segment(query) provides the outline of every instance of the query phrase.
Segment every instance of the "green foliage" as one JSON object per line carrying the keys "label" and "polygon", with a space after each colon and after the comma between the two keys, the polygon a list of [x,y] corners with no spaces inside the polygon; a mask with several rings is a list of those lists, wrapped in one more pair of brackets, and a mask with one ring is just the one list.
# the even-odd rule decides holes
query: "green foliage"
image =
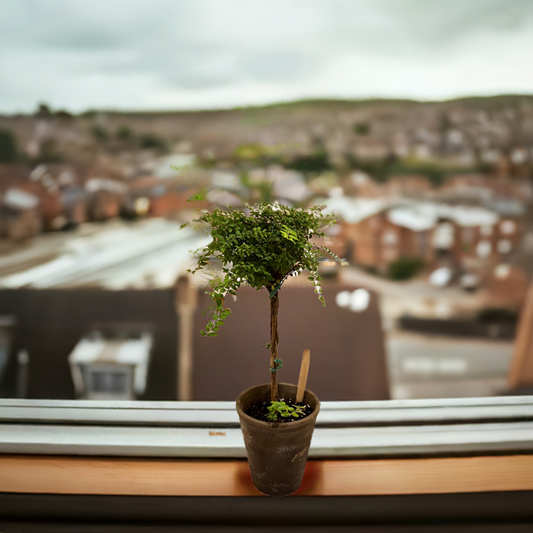
{"label": "green foliage", "polygon": [[95,138],[96,139],[100,141],[104,141],[108,140],[109,136],[107,131],[102,127],[98,125],[93,125],[91,128],[91,132],[92,134]]}
{"label": "green foliage", "polygon": [[273,164],[282,164],[282,158],[278,146],[266,146],[256,143],[244,144],[237,146],[233,153],[232,158],[235,164],[247,168],[256,166],[263,167]]}
{"label": "green foliage", "polygon": [[354,133],[361,136],[365,136],[369,134],[370,132],[370,125],[367,123],[355,123],[353,127]]}
{"label": "green foliage", "polygon": [[259,144],[242,144],[235,149],[233,154],[235,158],[245,160],[253,160],[261,158],[265,153],[265,149]]}
{"label": "green foliage", "polygon": [[10,131],[6,130],[0,130],[0,163],[11,163],[15,162],[18,158],[18,151],[17,144],[16,140],[14,136]]}
{"label": "green foliage", "polygon": [[296,232],[284,224],[281,228],[281,234],[284,238],[289,240],[293,243],[297,243],[298,241],[298,236]]}
{"label": "green foliage", "polygon": [[49,118],[51,114],[51,112],[50,108],[47,104],[43,103],[40,103],[37,110],[36,115],[40,117],[41,118]]}
{"label": "green foliage", "polygon": [[209,226],[212,240],[209,244],[199,251],[198,266],[189,272],[195,273],[206,268],[211,258],[216,257],[222,264],[223,278],[214,278],[211,283],[210,296],[214,302],[215,309],[205,330],[201,332],[203,336],[216,336],[220,327],[231,312],[224,304],[228,294],[235,295],[238,288],[244,283],[258,290],[266,287],[272,299],[287,278],[304,270],[309,272],[308,278],[314,286],[320,302],[325,305],[321,287],[321,279],[318,273],[319,259],[324,251],[337,260],[340,259],[327,248],[314,244],[311,240],[314,236],[325,237],[324,228],[336,222],[333,218],[322,213],[323,207],[313,207],[307,210],[264,202],[254,206],[246,204],[247,213],[236,209],[229,211],[215,210],[212,214],[206,211],[194,222],[203,222]]}
{"label": "green foliage", "polygon": [[438,162],[426,161],[419,161],[406,159],[400,160],[393,155],[380,159],[362,159],[349,155],[348,159],[352,168],[361,170],[367,173],[379,182],[386,182],[391,176],[410,175],[418,175],[425,176],[435,186],[442,184],[448,175],[469,170],[462,167],[451,167]]}
{"label": "green foliage", "polygon": [[390,264],[388,270],[388,275],[391,279],[399,281],[410,279],[414,276],[423,268],[424,264],[423,260],[417,257],[402,256]]}
{"label": "green foliage", "polygon": [[457,169],[447,169],[444,165],[432,162],[408,161],[403,161],[392,165],[388,175],[394,174],[401,175],[409,175],[413,174],[425,176],[433,185],[438,186],[442,184],[448,174],[453,173]]}
{"label": "green foliage", "polygon": [[303,172],[321,172],[329,170],[332,168],[327,152],[324,150],[320,150],[311,155],[297,157],[290,162],[286,166],[295,170]]}
{"label": "green foliage", "polygon": [[288,406],[285,402],[281,401],[271,401],[271,405],[267,407],[269,413],[267,416],[268,420],[272,422],[276,422],[280,416],[286,418],[291,417],[298,418],[305,415],[303,408],[299,406],[293,407]]}
{"label": "green foliage", "polygon": [[59,111],[55,112],[55,117],[60,120],[67,121],[71,121],[74,117],[71,113],[65,110],[57,110]]}
{"label": "green foliage", "polygon": [[154,149],[163,152],[167,151],[168,147],[164,139],[155,134],[151,133],[147,133],[140,135],[139,140],[141,148]]}
{"label": "green foliage", "polygon": [[134,135],[133,131],[130,126],[124,125],[120,125],[117,130],[116,133],[116,138],[121,141],[126,142],[131,141],[134,139]]}
{"label": "green foliage", "polygon": [[187,198],[187,202],[192,202],[205,201],[207,198],[207,193],[205,190],[201,190],[200,192],[192,196],[188,199]]}
{"label": "green foliage", "polygon": [[86,119],[90,119],[90,120],[94,119],[97,114],[97,111],[92,109],[89,109],[79,114],[80,117]]}
{"label": "green foliage", "polygon": [[188,163],[190,164],[180,165],[169,165],[171,166],[169,167],[178,172],[180,172],[192,169],[196,165],[193,163]]}

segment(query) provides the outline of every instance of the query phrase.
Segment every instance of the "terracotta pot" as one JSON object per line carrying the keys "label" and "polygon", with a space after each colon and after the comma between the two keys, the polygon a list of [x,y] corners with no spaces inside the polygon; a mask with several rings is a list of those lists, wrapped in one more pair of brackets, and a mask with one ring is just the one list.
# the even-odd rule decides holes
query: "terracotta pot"
{"label": "terracotta pot", "polygon": [[[236,405],[244,438],[252,480],[257,489],[265,494],[272,496],[286,496],[296,491],[300,486],[302,481],[316,419],[320,408],[320,403],[316,395],[309,390],[305,391],[303,403],[309,404],[313,408],[313,412],[305,418],[288,423],[270,423],[257,420],[245,414],[251,405],[270,399],[270,384],[264,384],[250,388],[239,395]],[[279,389],[280,397],[296,398],[297,385],[279,383]]]}

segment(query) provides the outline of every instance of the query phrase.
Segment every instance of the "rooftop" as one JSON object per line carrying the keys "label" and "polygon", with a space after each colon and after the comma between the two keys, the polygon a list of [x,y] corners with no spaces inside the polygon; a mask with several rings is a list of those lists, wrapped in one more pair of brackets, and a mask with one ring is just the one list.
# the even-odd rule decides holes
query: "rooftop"
{"label": "rooftop", "polygon": [[[46,235],[36,238],[31,247],[0,257],[0,288],[60,288],[89,286],[114,289],[135,288],[160,288],[172,286],[180,273],[188,268],[189,252],[201,246],[206,240],[205,236],[188,228],[180,230],[179,223],[161,219],[151,219],[134,223],[116,222],[103,226],[94,224],[91,231],[84,230],[74,235],[66,233],[51,239]],[[1,275],[3,269],[17,273]],[[24,268],[29,262],[35,266]]]}

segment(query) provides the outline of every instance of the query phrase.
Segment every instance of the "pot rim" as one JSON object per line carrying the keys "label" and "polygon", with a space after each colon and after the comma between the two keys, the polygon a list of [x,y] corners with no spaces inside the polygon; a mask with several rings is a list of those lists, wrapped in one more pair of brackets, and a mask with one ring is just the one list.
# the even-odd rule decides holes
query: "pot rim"
{"label": "pot rim", "polygon": [[[296,429],[297,426],[302,426],[306,424],[315,424],[316,418],[320,410],[320,402],[317,396],[313,392],[306,388],[306,391],[314,397],[316,405],[313,411],[306,417],[291,423],[269,422],[258,420],[246,414],[240,405],[240,401],[243,396],[250,391],[259,387],[270,386],[270,382],[253,386],[240,393],[236,401],[236,409],[239,417],[245,419],[248,424],[252,424],[258,427],[274,427],[279,430],[285,431],[289,431],[292,429]],[[297,385],[289,383],[280,383],[277,385],[283,385],[297,387]]]}

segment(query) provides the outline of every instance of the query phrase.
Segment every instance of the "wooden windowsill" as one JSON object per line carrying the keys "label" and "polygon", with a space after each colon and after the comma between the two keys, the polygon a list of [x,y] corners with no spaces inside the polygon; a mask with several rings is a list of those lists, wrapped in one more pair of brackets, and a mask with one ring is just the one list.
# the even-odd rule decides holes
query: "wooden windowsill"
{"label": "wooden windowsill", "polygon": [[[193,496],[257,496],[262,495],[253,487],[246,460],[221,460],[144,458],[140,459],[58,456],[0,455],[0,493],[94,495]],[[511,491],[533,491],[533,455],[511,455],[444,458],[353,460],[312,460],[308,462],[303,483],[296,496],[341,496],[434,494]]]}

